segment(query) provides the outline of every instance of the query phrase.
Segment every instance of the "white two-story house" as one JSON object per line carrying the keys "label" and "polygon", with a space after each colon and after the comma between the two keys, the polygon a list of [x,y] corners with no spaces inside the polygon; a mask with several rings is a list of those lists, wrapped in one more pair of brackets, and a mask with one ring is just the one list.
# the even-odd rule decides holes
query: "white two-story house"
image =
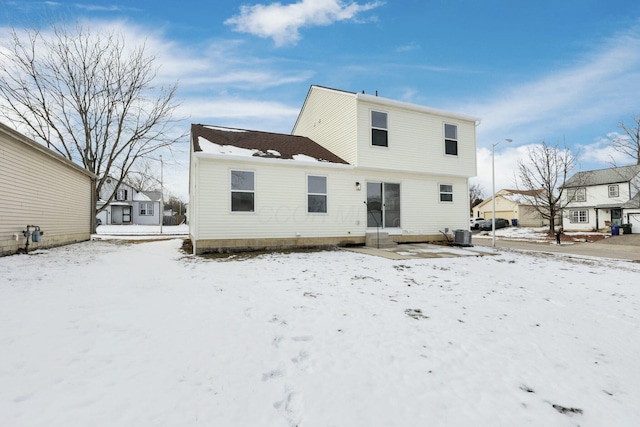
{"label": "white two-story house", "polygon": [[119,183],[115,178],[108,178],[101,189],[99,198],[97,202],[97,208],[101,208],[105,205],[108,198],[117,186],[117,192],[112,200],[97,216],[98,224],[119,225],[159,225],[162,217],[161,194],[159,191],[144,191],[138,190],[123,182]]}
{"label": "white two-story house", "polygon": [[443,240],[443,234],[456,229],[468,229],[469,204],[468,179],[476,175],[476,134],[477,118],[365,94],[311,86],[291,135],[196,125],[192,125],[189,214],[191,239],[196,253],[225,250],[363,244],[368,233],[386,233],[397,243]]}
{"label": "white two-story house", "polygon": [[568,203],[563,212],[563,228],[567,231],[587,231],[603,229],[613,225],[631,224],[636,231],[640,230],[640,165],[633,165],[624,167],[578,172],[568,180],[563,187]]}

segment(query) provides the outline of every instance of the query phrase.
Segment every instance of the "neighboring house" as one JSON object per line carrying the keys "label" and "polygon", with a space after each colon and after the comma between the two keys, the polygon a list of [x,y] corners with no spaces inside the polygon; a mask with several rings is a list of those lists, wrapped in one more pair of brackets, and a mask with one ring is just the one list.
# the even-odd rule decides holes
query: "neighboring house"
{"label": "neighboring house", "polygon": [[632,224],[632,232],[640,230],[640,165],[633,165],[624,167],[578,172],[567,181],[564,186],[565,196],[569,202],[563,212],[563,229],[569,231],[588,231],[608,228],[611,225]]}
{"label": "neighboring house", "polygon": [[443,240],[443,232],[468,228],[468,178],[476,175],[476,118],[369,95],[311,86],[291,135],[196,125],[191,127],[190,195],[189,208],[190,232],[194,253],[226,250],[362,244],[368,234],[388,234],[396,242],[413,242]]}
{"label": "neighboring house", "polygon": [[[496,192],[496,218],[502,218],[507,219],[511,224],[515,218],[519,226],[532,227],[537,227],[549,225],[549,220],[544,219],[531,202],[531,198],[534,194],[534,190],[525,190],[503,189]],[[473,216],[477,218],[491,219],[493,212],[493,198],[490,197],[485,200],[473,208]]]}
{"label": "neighboring house", "polygon": [[86,170],[44,146],[0,123],[0,255],[12,254],[25,247],[25,238],[22,233],[29,225],[38,226],[44,233],[39,243],[29,242],[29,249],[49,247],[90,240],[94,213],[94,175]]}
{"label": "neighboring house", "polygon": [[118,186],[116,194],[111,202],[104,210],[100,212],[97,216],[101,224],[126,225],[160,225],[161,215],[161,193],[158,191],[140,191],[125,183],[118,184],[117,180],[112,178],[108,178],[102,188],[100,194],[100,198],[97,203],[97,208],[104,206],[108,198],[112,193],[116,185]]}

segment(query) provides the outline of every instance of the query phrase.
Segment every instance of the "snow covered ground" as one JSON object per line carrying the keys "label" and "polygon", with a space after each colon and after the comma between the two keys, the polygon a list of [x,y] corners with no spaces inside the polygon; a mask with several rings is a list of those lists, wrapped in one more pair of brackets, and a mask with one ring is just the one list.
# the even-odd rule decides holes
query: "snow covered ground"
{"label": "snow covered ground", "polygon": [[639,263],[511,252],[494,255],[395,261],[341,250],[205,258],[182,254],[180,239],[137,243],[121,240],[99,240],[0,259],[0,426],[320,426],[640,426],[640,348]]}

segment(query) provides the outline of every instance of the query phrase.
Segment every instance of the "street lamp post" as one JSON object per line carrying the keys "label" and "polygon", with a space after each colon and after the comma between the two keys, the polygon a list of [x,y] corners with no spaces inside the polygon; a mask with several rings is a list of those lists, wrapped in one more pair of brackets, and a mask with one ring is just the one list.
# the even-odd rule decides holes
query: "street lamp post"
{"label": "street lamp post", "polygon": [[[496,224],[495,223],[495,199],[496,195],[495,184],[495,148],[500,142],[500,141],[492,144],[492,247],[496,248],[495,247],[496,242],[495,233]],[[512,142],[512,139],[505,139],[505,141],[509,143]]]}
{"label": "street lamp post", "polygon": [[164,208],[164,199],[163,178],[163,160],[162,155],[160,155],[161,171],[161,202],[159,215],[160,219],[160,233],[162,236],[163,230]]}

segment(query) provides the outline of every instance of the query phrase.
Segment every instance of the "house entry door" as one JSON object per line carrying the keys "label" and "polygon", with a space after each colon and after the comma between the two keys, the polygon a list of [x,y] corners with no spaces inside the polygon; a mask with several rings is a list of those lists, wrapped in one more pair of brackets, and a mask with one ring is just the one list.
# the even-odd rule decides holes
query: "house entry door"
{"label": "house entry door", "polygon": [[400,184],[395,183],[373,182],[367,182],[367,227],[400,228]]}
{"label": "house entry door", "polygon": [[125,223],[131,223],[131,208],[130,206],[127,206],[123,207],[123,213],[122,222]]}
{"label": "house entry door", "polygon": [[612,225],[618,225],[618,226],[622,224],[622,213],[621,209],[611,209],[611,221]]}

